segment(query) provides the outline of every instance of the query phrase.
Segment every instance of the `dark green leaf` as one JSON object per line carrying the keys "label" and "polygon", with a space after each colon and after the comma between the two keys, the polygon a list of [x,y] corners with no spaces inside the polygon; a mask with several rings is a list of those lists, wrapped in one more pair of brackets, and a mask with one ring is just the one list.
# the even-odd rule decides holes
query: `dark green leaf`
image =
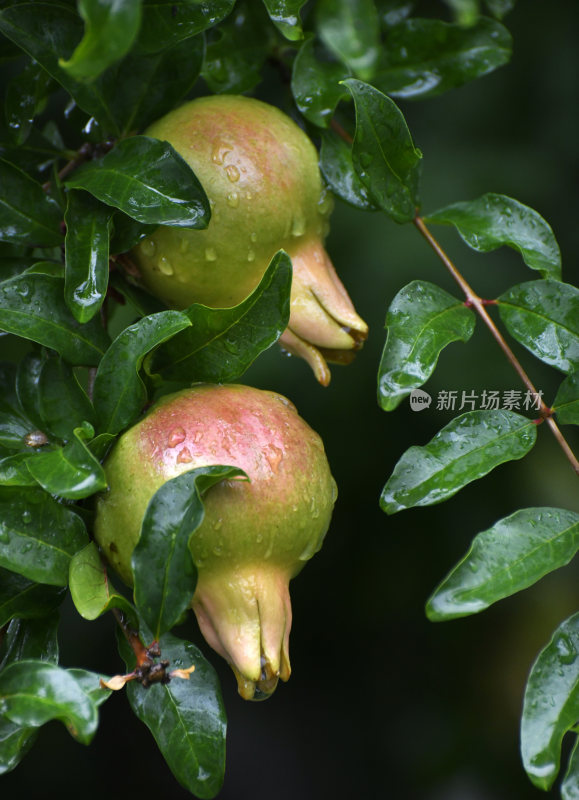
{"label": "dark green leaf", "polygon": [[33,744],[37,734],[36,729],[28,727],[22,727],[6,719],[0,717],[0,775],[1,775],[15,768],[28,752]]}
{"label": "dark green leaf", "polygon": [[500,296],[497,300],[501,318],[512,336],[538,358],[548,364],[564,372],[571,372],[579,366],[579,289],[569,284],[551,280],[538,280],[516,285]]}
{"label": "dark green leaf", "polygon": [[560,788],[562,800],[577,800],[579,797],[579,737],[576,737],[574,745],[569,758],[568,767],[565,777]]}
{"label": "dark green leaf", "polygon": [[80,167],[67,181],[70,187],[84,189],[105,203],[119,209],[138,221],[147,224],[159,224],[191,228],[205,228],[209,222],[210,212],[209,202],[201,185],[183,158],[166,142],[143,136],[135,136],[120,141],[113,150],[104,156]]}
{"label": "dark green leaf", "polygon": [[11,80],[6,89],[5,112],[7,124],[17,145],[23,144],[27,139],[35,117],[40,111],[46,99],[50,82],[50,78],[46,72],[35,63],[29,63],[20,74]]}
{"label": "dark green leaf", "polygon": [[291,41],[295,41],[303,38],[303,34],[300,16],[300,10],[305,4],[307,0],[262,0],[272,21],[285,38]]}
{"label": "dark green leaf", "polygon": [[413,281],[401,290],[392,301],[386,319],[388,334],[378,373],[378,399],[382,408],[387,411],[393,410],[414,389],[424,384],[433,372],[442,349],[454,341],[468,341],[473,333],[476,318],[472,310],[466,307],[463,303],[433,284],[425,281]]}
{"label": "dark green leaf", "polygon": [[356,109],[356,130],[352,152],[354,165],[363,183],[369,191],[371,200],[395,221],[401,223],[414,219],[418,202],[418,190],[421,154],[415,147],[404,117],[393,101],[371,86],[353,79],[347,79],[344,83],[348,86],[354,98]]}
{"label": "dark green leaf", "polygon": [[96,707],[102,705],[112,693],[112,691],[100,685],[100,678],[105,678],[108,676],[102,676],[96,673],[86,670],[78,668],[72,668],[67,671],[75,680]]}
{"label": "dark green leaf", "polygon": [[212,2],[183,0],[144,0],[143,7],[143,18],[137,48],[138,52],[154,53],[164,50],[167,46],[190,39],[197,34],[217,24],[229,14],[234,6],[235,0],[212,0]]}
{"label": "dark green leaf", "polygon": [[379,52],[380,40],[379,20],[373,0],[320,0],[317,7],[318,32],[325,45],[356,75],[363,80],[371,79]]}
{"label": "dark green leaf", "polygon": [[99,422],[99,430],[103,432],[118,433],[137,418],[147,400],[147,392],[139,374],[143,360],[147,353],[179,332],[191,326],[191,322],[186,314],[178,311],[165,311],[144,318],[124,330],[115,340],[101,361],[95,378],[93,398]]}
{"label": "dark green leaf", "polygon": [[70,500],[81,499],[107,488],[106,476],[102,467],[87,447],[84,440],[93,436],[95,431],[87,422],[84,427],[73,428],[72,437],[66,445],[55,450],[42,452],[27,462],[28,469],[35,479],[47,492]]}
{"label": "dark green leaf", "polygon": [[85,23],[85,32],[83,38],[68,60],[60,59],[58,64],[75,79],[84,80],[96,78],[110,65],[124,56],[132,46],[139,29],[141,14],[141,0],[86,0],[78,0],[78,10]]}
{"label": "dark green leaf", "polygon": [[285,251],[280,251],[274,257],[259,285],[249,297],[237,306],[227,309],[214,309],[196,303],[183,312],[191,321],[192,325],[153,354],[152,363],[148,368],[149,373],[160,373],[165,380],[187,381],[230,382],[239,378],[261,352],[273,344],[285,329],[289,321],[291,280],[291,261]]}
{"label": "dark green leaf", "polygon": [[579,370],[572,373],[563,381],[558,390],[553,404],[553,408],[557,415],[557,421],[562,424],[579,424]]}
{"label": "dark green leaf", "polygon": [[72,599],[79,614],[85,619],[93,620],[113,608],[117,608],[124,612],[126,616],[136,624],[136,616],[130,603],[121,595],[116,592],[110,581],[96,546],[94,542],[90,542],[86,547],[76,553],[71,560],[69,580]]}
{"label": "dark green leaf", "polygon": [[61,505],[41,489],[8,487],[0,487],[0,517],[2,521],[0,529],[0,565],[33,581],[59,586],[67,585],[70,558],[87,543],[87,536],[83,522],[75,513]]}
{"label": "dark green leaf", "polygon": [[45,193],[40,185],[19,168],[0,157],[0,241],[13,242],[20,244],[24,242],[31,245],[52,247],[61,244],[62,236],[60,229],[61,213],[56,203]]}
{"label": "dark green leaf", "polygon": [[64,598],[65,590],[59,587],[39,584],[13,572],[0,567],[0,627],[14,618],[25,619],[44,618],[60,605]]}
{"label": "dark green leaf", "polygon": [[108,336],[96,318],[83,326],[75,320],[65,304],[63,296],[63,282],[60,278],[42,274],[29,275],[25,274],[11,279],[0,284],[0,329],[37,342],[58,351],[68,362],[77,365],[97,365],[108,345]]}
{"label": "dark green leaf", "polygon": [[0,257],[0,282],[9,279],[22,273],[36,262],[37,259],[20,257],[11,256],[7,257]]}
{"label": "dark green leaf", "polygon": [[[167,634],[160,641],[163,658],[171,659],[171,667],[183,669],[196,665],[189,681],[175,678],[167,685],[155,684],[148,689],[134,683],[128,684],[127,691],[130,704],[137,717],[147,725],[175,777],[182,786],[199,798],[213,798],[221,787],[224,775],[226,718],[218,679],[212,667],[199,650],[192,644]],[[126,658],[129,671],[135,667],[134,658]]]}
{"label": "dark green leaf", "polygon": [[72,190],[68,192],[68,200],[65,221],[67,228],[65,243],[66,266],[65,271],[65,301],[77,320],[82,323],[87,322],[99,311],[104,299],[108,283],[109,261],[109,238],[111,230],[113,210],[109,207],[104,205],[85,192]]}
{"label": "dark green leaf", "polygon": [[85,421],[93,424],[95,420],[95,413],[91,403],[86,394],[79,384],[71,367],[58,357],[50,357],[44,361],[42,369],[38,382],[38,409],[43,422],[42,428],[50,431],[53,435],[62,439],[70,439],[73,429],[80,427]]}
{"label": "dark green leaf", "polygon": [[32,431],[34,426],[16,409],[9,409],[6,404],[0,401],[0,445],[9,449],[13,449],[17,450],[26,449],[25,437]]}
{"label": "dark green leaf", "polygon": [[27,659],[36,659],[56,664],[58,660],[59,650],[57,633],[59,621],[59,612],[53,612],[42,618],[28,619],[17,618],[12,620],[8,626],[0,650],[0,671],[10,663]]}
{"label": "dark green leaf", "polygon": [[561,254],[551,227],[537,212],[513,199],[503,195],[489,193],[471,202],[459,202],[441,209],[427,216],[425,221],[441,224],[454,225],[463,240],[471,247],[479,252],[489,252],[503,245],[508,246],[520,252],[524,262],[531,268],[538,270],[544,278],[561,279]]}
{"label": "dark green leaf", "polygon": [[480,612],[496,602],[528,587],[550,572],[569,563],[579,548],[579,514],[566,510],[554,508],[529,508],[520,510],[496,523],[489,529],[478,534],[474,539],[468,552],[441,583],[427,602],[426,613],[432,621],[448,620]]}
{"label": "dark green leaf", "polygon": [[575,725],[579,717],[579,666],[577,656],[579,652],[579,613],[569,618],[556,629],[549,644],[542,650],[532,668],[526,686],[521,724],[521,750],[524,767],[531,781],[540,789],[547,790],[551,787],[559,771],[561,743],[566,732]]}
{"label": "dark green leaf", "polygon": [[46,356],[35,353],[29,353],[19,362],[17,370],[15,386],[19,404],[28,418],[38,429],[42,428],[44,421],[40,413],[39,402],[39,383],[41,374],[46,360]]}
{"label": "dark green leaf", "polygon": [[110,252],[112,255],[125,253],[156,229],[157,225],[144,225],[119,211],[115,211],[112,220],[113,233],[110,244]]}
{"label": "dark green leaf", "polygon": [[96,706],[70,672],[55,665],[43,661],[33,660],[26,660],[12,663],[0,675],[0,704],[4,718],[20,726],[38,727],[55,718],[63,722],[73,737],[82,743],[88,744],[96,731],[98,720]]}
{"label": "dark green leaf", "polygon": [[328,127],[337,105],[342,98],[348,96],[348,91],[339,83],[350,75],[349,71],[342,64],[328,59],[322,60],[316,56],[315,40],[311,37],[302,46],[294,61],[291,84],[292,91],[296,104],[301,112],[310,122],[321,127]]}
{"label": "dark green leaf", "polygon": [[529,452],[536,440],[536,427],[531,420],[513,412],[502,410],[480,410],[468,412],[454,419],[436,434],[428,444],[422,447],[411,447],[402,456],[385,486],[381,498],[381,507],[387,513],[392,514],[407,508],[438,503],[448,499],[469,483],[482,477],[502,463],[521,458]]}
{"label": "dark green leaf", "polygon": [[261,70],[268,53],[271,36],[267,20],[259,3],[254,0],[248,0],[244,2],[238,2],[230,17],[216,29],[208,34],[206,51],[202,73],[204,79],[213,93],[242,93],[250,90],[261,81]]}
{"label": "dark green leaf", "polygon": [[147,316],[159,313],[166,309],[165,305],[159,300],[144,290],[131,283],[119,272],[113,272],[110,278],[110,285],[114,289],[129,303],[138,316]]}
{"label": "dark green leaf", "polygon": [[352,149],[338,134],[332,131],[322,133],[322,141],[320,157],[320,168],[333,193],[349,204],[364,210],[377,210],[375,205],[371,202],[368,191],[355,170],[352,159]]}
{"label": "dark green leaf", "polygon": [[20,452],[0,459],[0,484],[11,486],[38,486],[27,467],[27,461],[34,456],[29,452]]}
{"label": "dark green leaf", "polygon": [[158,489],[149,503],[142,525],[139,540],[133,552],[131,561],[133,573],[135,603],[140,614],[153,633],[155,640],[171,629],[189,606],[196,586],[197,572],[189,548],[189,539],[202,523],[205,513],[201,496],[216,483],[245,475],[243,471],[237,468],[224,466],[207,466],[188,471],[166,482]]}

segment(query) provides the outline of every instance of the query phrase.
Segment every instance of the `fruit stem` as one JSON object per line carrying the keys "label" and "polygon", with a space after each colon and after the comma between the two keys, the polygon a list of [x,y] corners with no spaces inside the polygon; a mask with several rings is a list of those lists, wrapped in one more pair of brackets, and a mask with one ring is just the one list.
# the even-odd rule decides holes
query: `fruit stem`
{"label": "fruit stem", "polygon": [[485,306],[494,304],[483,299],[476,294],[427,227],[421,217],[417,215],[413,221],[416,227],[435,252],[465,295],[466,299],[466,305],[473,308],[484,322],[506,357],[538,404],[540,416],[544,419],[572,467],[575,473],[579,475],[579,462],[553,418],[552,411],[545,403],[526,372],[489,315]]}

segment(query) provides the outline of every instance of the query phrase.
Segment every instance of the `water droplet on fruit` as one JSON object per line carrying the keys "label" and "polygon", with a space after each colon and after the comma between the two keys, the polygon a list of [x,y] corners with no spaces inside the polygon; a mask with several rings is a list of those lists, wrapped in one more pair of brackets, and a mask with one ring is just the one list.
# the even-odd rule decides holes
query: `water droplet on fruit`
{"label": "water droplet on fruit", "polygon": [[214,145],[211,158],[213,162],[218,165],[223,165],[225,157],[232,149],[232,145],[228,144],[228,143],[221,140],[218,140]]}
{"label": "water droplet on fruit", "polygon": [[273,444],[269,444],[266,449],[265,454],[266,459],[268,462],[273,473],[277,473],[279,465],[283,458],[283,450]]}
{"label": "water droplet on fruit", "polygon": [[256,242],[258,237],[256,232],[252,232],[250,235],[250,240],[255,243]]}
{"label": "water droplet on fruit", "polygon": [[189,463],[192,461],[192,457],[190,451],[187,447],[184,447],[179,453],[177,457],[177,463]]}
{"label": "water droplet on fruit", "polygon": [[162,256],[159,260],[158,265],[159,269],[163,274],[168,276],[172,275],[174,271],[172,265],[166,257]]}
{"label": "water droplet on fruit", "polygon": [[237,182],[240,177],[240,173],[238,168],[234,165],[231,164],[227,166],[226,165],[225,169],[228,179],[232,182]]}
{"label": "water droplet on fruit", "polygon": [[306,224],[304,216],[297,216],[293,218],[291,230],[291,235],[295,237],[300,237],[304,235],[306,228]]}
{"label": "water droplet on fruit", "polygon": [[141,243],[140,247],[144,254],[149,256],[154,254],[156,247],[156,245],[153,239],[144,239]]}
{"label": "water droplet on fruit", "polygon": [[227,199],[228,205],[233,208],[234,208],[238,207],[239,203],[239,195],[235,192],[231,192],[233,193],[228,194]]}
{"label": "water droplet on fruit", "polygon": [[215,530],[219,530],[222,526],[223,522],[223,518],[219,518],[214,524],[213,526]]}
{"label": "water droplet on fruit", "polygon": [[184,441],[186,437],[186,433],[183,427],[178,427],[173,429],[169,435],[168,441],[168,445],[171,449]]}
{"label": "water droplet on fruit", "polygon": [[247,258],[248,262],[251,262],[255,260],[255,253],[253,250],[249,250],[248,253]]}
{"label": "water droplet on fruit", "polygon": [[205,249],[205,259],[208,261],[215,261],[217,258],[217,254],[214,248],[213,247],[209,247]]}

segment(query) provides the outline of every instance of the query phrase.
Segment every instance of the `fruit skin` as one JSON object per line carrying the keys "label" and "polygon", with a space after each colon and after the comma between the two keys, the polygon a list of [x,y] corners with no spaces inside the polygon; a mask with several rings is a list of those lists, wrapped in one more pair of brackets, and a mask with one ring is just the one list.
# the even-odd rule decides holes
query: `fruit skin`
{"label": "fruit skin", "polygon": [[322,384],[329,383],[329,373],[323,355],[342,362],[344,352],[352,355],[367,336],[367,326],[358,316],[323,247],[333,200],[322,184],[317,151],[307,136],[291,119],[275,107],[245,96],[224,95],[199,98],[183,105],[153,124],[145,134],[170,142],[196,173],[210,200],[213,215],[206,231],[161,227],[135,247],[131,254],[148,289],[171,307],[181,309],[195,302],[214,307],[236,306],[255,289],[276,252],[282,248],[292,257],[293,273],[290,323],[280,342],[287,349],[306,358]]}
{"label": "fruit skin", "polygon": [[300,418],[290,401],[278,394],[240,385],[199,384],[161,399],[141,421],[121,436],[104,464],[110,489],[97,500],[95,537],[111,565],[128,584],[132,585],[131,559],[148,502],[157,489],[168,480],[195,467],[223,464],[242,468],[252,482],[229,480],[214,486],[204,497],[205,519],[191,540],[191,551],[198,570],[198,584],[191,603],[206,641],[231,664],[236,674],[240,693],[247,699],[259,699],[272,693],[279,677],[286,681],[290,675],[288,642],[291,623],[291,607],[288,583],[322,545],[337,494],[320,437]]}

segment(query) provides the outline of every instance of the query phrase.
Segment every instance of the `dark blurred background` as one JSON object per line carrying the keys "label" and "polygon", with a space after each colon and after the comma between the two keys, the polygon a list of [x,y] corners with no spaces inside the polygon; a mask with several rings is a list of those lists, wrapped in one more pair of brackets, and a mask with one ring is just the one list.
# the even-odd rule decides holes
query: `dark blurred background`
{"label": "dark blurred background", "polygon": [[[382,215],[361,213],[337,202],[327,247],[360,313],[372,327],[368,343],[350,367],[334,367],[330,388],[318,387],[304,362],[282,356],[276,347],[264,354],[244,377],[244,382],[285,393],[323,438],[340,493],[326,545],[292,584],[294,620],[291,642],[293,676],[264,704],[250,704],[238,698],[232,672],[203,642],[192,620],[178,632],[199,644],[221,674],[229,722],[227,772],[220,800],[400,799],[405,800],[530,800],[541,796],[524,775],[519,756],[519,721],[526,676],[539,649],[548,641],[554,628],[579,607],[579,564],[570,564],[520,595],[504,601],[480,615],[450,623],[432,624],[424,617],[424,600],[465,551],[475,534],[520,507],[543,504],[579,510],[577,481],[548,431],[540,428],[538,444],[525,461],[504,465],[442,505],[386,517],[377,507],[381,488],[401,453],[412,444],[425,444],[452,416],[432,408],[417,415],[407,404],[387,415],[376,404],[376,374],[385,336],[383,326],[388,303],[400,288],[415,278],[430,280],[455,293],[451,280],[412,226],[399,227]],[[565,280],[579,282],[578,173],[577,31],[579,12],[574,1],[520,0],[505,22],[515,38],[513,62],[491,75],[439,98],[401,105],[423,157],[423,211],[492,191],[507,194],[536,209],[551,223],[562,248]],[[160,796],[174,800],[190,797],[172,778],[146,729],[132,715],[121,692],[103,706],[101,727],[89,749],[74,742],[59,723],[48,724],[21,766],[1,780],[3,796],[117,797]],[[519,389],[518,379],[480,323],[469,345],[455,344],[443,352],[437,371],[425,388],[433,394],[441,390]],[[510,249],[483,256],[470,251],[449,228],[435,232],[476,290],[491,298],[515,283],[536,278]],[[63,609],[61,663],[112,672],[123,671],[112,646],[113,619],[84,623],[68,602]],[[514,348],[549,403],[562,377],[533,359],[515,343]],[[443,4],[423,3],[425,13],[444,14]],[[577,431],[566,429],[570,443],[579,448]]]}

